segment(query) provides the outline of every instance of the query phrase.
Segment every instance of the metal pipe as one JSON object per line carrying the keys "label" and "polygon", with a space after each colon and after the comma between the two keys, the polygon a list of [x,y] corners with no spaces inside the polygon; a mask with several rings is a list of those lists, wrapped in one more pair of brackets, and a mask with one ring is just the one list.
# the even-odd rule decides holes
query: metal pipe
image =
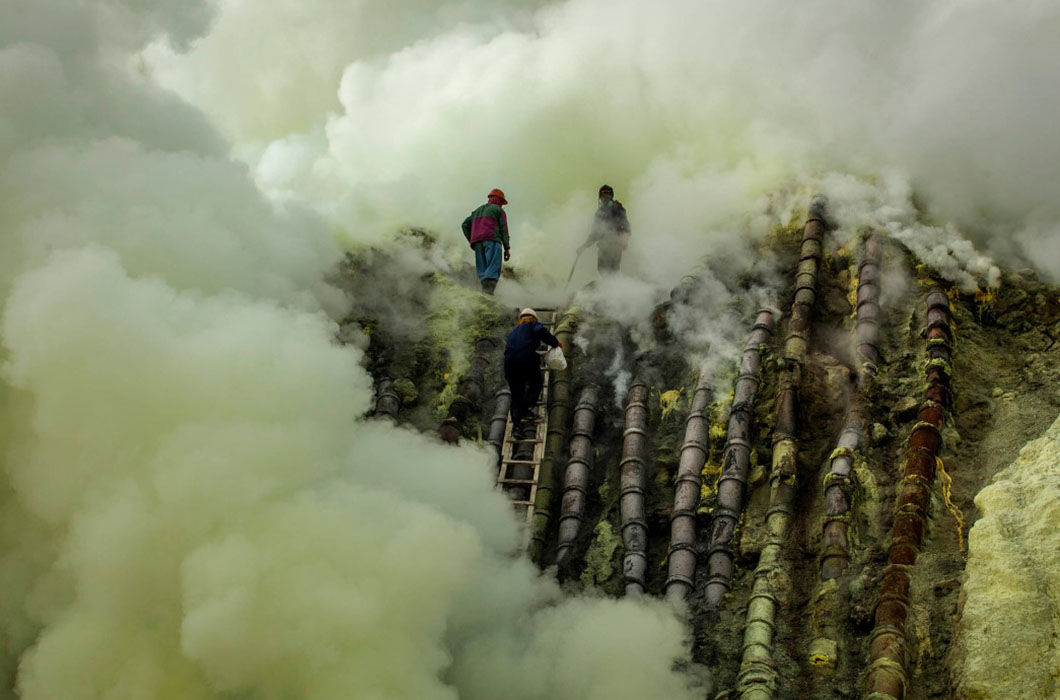
{"label": "metal pipe", "polygon": [[668,576],[665,586],[665,594],[672,599],[684,599],[693,588],[697,556],[694,548],[696,529],[696,510],[701,492],[701,480],[700,473],[706,461],[708,432],[706,409],[712,397],[708,374],[701,370],[697,385],[694,391],[691,408],[686,421],[685,439],[681,449],[674,488],[674,504],[671,517],[671,533],[668,563]]}
{"label": "metal pipe", "polygon": [[724,596],[731,586],[734,558],[734,533],[743,508],[749,469],[754,411],[760,381],[762,348],[768,343],[774,332],[774,320],[772,310],[760,310],[744,348],[739,375],[735,383],[722,460],[722,467],[717,486],[717,501],[707,551],[707,571],[706,600],[708,607],[715,608],[720,606]]}
{"label": "metal pipe", "polygon": [[545,440],[544,453],[539,470],[538,483],[533,512],[528,553],[531,559],[539,563],[545,550],[545,541],[551,517],[552,497],[554,478],[554,465],[559,458],[567,439],[568,424],[570,417],[570,379],[573,361],[573,336],[576,329],[577,317],[568,311],[556,327],[555,335],[561,343],[569,366],[564,370],[550,372],[550,382],[548,416],[548,428]]}
{"label": "metal pipe", "polygon": [[904,469],[896,503],[888,565],[884,572],[875,618],[875,628],[870,638],[869,663],[866,675],[866,696],[875,700],[903,700],[908,683],[906,625],[911,602],[910,597],[911,572],[923,541],[939,450],[942,442],[941,434],[947,410],[952,402],[951,382],[952,336],[948,298],[940,289],[934,289],[927,296],[927,361],[925,371],[927,385],[916,423],[909,437]]}
{"label": "metal pipe", "polygon": [[401,405],[401,400],[394,388],[394,380],[388,377],[386,377],[380,380],[377,388],[376,399],[374,410],[374,415],[395,420]]}
{"label": "metal pipe", "polygon": [[879,361],[879,343],[881,308],[879,303],[881,272],[880,268],[881,250],[881,234],[874,229],[867,238],[859,266],[856,314],[857,351],[860,358],[860,364],[858,372],[859,386],[864,387],[867,381],[877,373]]}
{"label": "metal pipe", "polygon": [[572,428],[568,449],[569,455],[564,478],[564,489],[561,501],[561,514],[558,525],[558,540],[556,558],[556,564],[564,565],[567,561],[584,518],[592,459],[592,439],[597,411],[598,391],[597,387],[591,385],[584,388],[574,411]]}
{"label": "metal pipe", "polygon": [[825,480],[825,508],[820,575],[821,582],[817,587],[813,601],[811,627],[815,635],[807,650],[807,657],[811,667],[827,675],[836,667],[839,653],[840,577],[850,560],[848,534],[852,493],[854,459],[863,441],[863,419],[858,401],[856,399],[848,411],[846,424],[830,457],[830,469]]}
{"label": "metal pipe", "polygon": [[790,585],[776,585],[789,577],[781,556],[794,510],[797,469],[796,418],[801,371],[809,345],[812,317],[817,295],[817,280],[824,230],[823,199],[815,197],[804,229],[795,292],[784,350],[784,368],[779,382],[770,484],[770,499],[766,517],[767,538],[754,574],[754,582],[746,620],[738,687],[741,700],[771,700],[774,696],[777,672],[772,655],[776,615],[784,591],[790,590]]}
{"label": "metal pipe", "polygon": [[863,433],[863,421],[860,409],[855,405],[849,410],[846,424],[830,457],[830,469],[826,479],[824,496],[826,517],[823,526],[823,551],[821,565],[821,579],[827,580],[839,577],[850,560],[848,536],[849,516],[851,501],[851,479],[855,454],[861,445]]}
{"label": "metal pipe", "polygon": [[511,400],[511,391],[506,382],[495,396],[494,412],[491,418],[488,436],[488,441],[495,449],[498,459],[498,464],[501,457]]}
{"label": "metal pipe", "polygon": [[629,388],[625,413],[625,425],[622,455],[620,463],[620,507],[621,530],[624,548],[623,570],[626,583],[625,590],[627,595],[644,593],[647,567],[647,529],[645,495],[645,462],[644,458],[648,412],[647,404],[648,386],[637,377]]}
{"label": "metal pipe", "polygon": [[[852,472],[855,452],[860,448],[864,427],[862,396],[858,395],[852,399],[844,429],[830,458],[830,468],[825,485],[826,517],[823,529],[823,551],[821,567],[821,580],[837,579],[850,560],[848,536]],[[863,389],[868,378],[875,375],[878,359],[880,272],[880,234],[874,231],[867,240],[859,267],[856,315],[856,330],[862,363],[859,372],[859,383]]]}

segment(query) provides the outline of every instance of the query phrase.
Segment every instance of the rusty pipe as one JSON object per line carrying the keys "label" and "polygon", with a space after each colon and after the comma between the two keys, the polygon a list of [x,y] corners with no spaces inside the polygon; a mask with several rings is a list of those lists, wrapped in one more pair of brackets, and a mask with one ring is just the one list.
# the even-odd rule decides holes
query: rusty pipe
{"label": "rusty pipe", "polygon": [[694,392],[690,411],[686,421],[685,439],[680,454],[674,489],[674,504],[671,517],[671,535],[668,562],[668,576],[665,586],[666,596],[672,599],[684,599],[693,588],[697,556],[694,548],[696,529],[696,511],[701,491],[701,472],[707,456],[708,424],[706,410],[712,395],[707,375],[702,369]]}
{"label": "rusty pipe", "polygon": [[927,296],[927,362],[925,370],[927,385],[917,419],[908,440],[903,477],[899,485],[889,551],[889,562],[884,572],[875,617],[875,627],[870,639],[866,687],[866,696],[879,700],[903,700],[909,680],[906,640],[906,625],[911,602],[910,595],[911,573],[923,541],[941,439],[941,434],[951,396],[952,333],[948,298],[940,289],[934,289]]}
{"label": "rusty pipe", "polygon": [[741,700],[772,700],[776,689],[777,669],[772,655],[777,612],[791,586],[783,582],[790,577],[783,562],[783,550],[794,508],[797,485],[797,440],[798,388],[812,330],[812,318],[817,295],[817,280],[825,225],[822,199],[816,197],[804,228],[796,286],[784,349],[784,368],[780,378],[777,397],[769,504],[765,522],[767,535],[755,573],[745,625],[741,665],[737,685]]}
{"label": "rusty pipe", "polygon": [[625,588],[626,595],[644,593],[647,567],[647,527],[645,497],[646,468],[644,459],[648,413],[647,400],[649,387],[637,377],[629,388],[625,413],[625,429],[623,435],[623,446],[620,464],[620,499],[619,504],[622,538],[624,547],[623,570],[626,583]]}
{"label": "rusty pipe", "polygon": [[762,348],[768,343],[774,332],[774,319],[771,310],[760,310],[744,348],[739,375],[734,386],[733,401],[727,426],[727,438],[723,449],[722,468],[717,485],[717,502],[708,545],[706,599],[708,607],[717,608],[731,585],[734,557],[733,537],[744,503],[749,468],[754,410],[760,381]]}
{"label": "rusty pipe", "polygon": [[556,563],[562,565],[567,562],[584,518],[592,459],[592,439],[597,412],[598,390],[596,386],[587,386],[583,390],[574,411],[572,427],[568,450],[569,455],[564,477],[564,489],[561,501],[561,513],[558,526],[558,540],[556,556]]}

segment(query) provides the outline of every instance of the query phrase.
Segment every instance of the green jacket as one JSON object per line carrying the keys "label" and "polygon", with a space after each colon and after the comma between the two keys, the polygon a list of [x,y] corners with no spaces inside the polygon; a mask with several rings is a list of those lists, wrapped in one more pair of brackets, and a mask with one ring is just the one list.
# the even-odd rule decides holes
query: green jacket
{"label": "green jacket", "polygon": [[491,203],[486,203],[475,209],[463,222],[462,227],[465,237],[472,246],[481,241],[491,240],[501,243],[506,250],[510,248],[509,235],[506,214],[500,205]]}

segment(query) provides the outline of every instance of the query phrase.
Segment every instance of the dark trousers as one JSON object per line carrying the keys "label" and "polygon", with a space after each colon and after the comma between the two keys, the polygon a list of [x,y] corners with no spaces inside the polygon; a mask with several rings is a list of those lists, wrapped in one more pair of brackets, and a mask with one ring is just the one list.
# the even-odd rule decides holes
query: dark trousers
{"label": "dark trousers", "polygon": [[617,272],[620,266],[623,252],[622,248],[617,242],[613,243],[601,243],[598,246],[598,259],[597,263],[598,271],[602,274],[606,273]]}
{"label": "dark trousers", "polygon": [[529,412],[538,402],[543,386],[543,376],[539,358],[535,353],[534,357],[523,360],[504,359],[504,374],[511,391],[511,414],[513,423],[517,424],[529,416]]}

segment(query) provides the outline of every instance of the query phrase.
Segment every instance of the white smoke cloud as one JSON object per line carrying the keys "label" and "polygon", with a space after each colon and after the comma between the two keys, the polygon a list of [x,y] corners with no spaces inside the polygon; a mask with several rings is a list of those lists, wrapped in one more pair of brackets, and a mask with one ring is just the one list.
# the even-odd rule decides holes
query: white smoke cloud
{"label": "white smoke cloud", "polygon": [[[322,110],[293,129],[278,123],[268,149],[270,165],[285,151],[302,164],[302,176],[283,182],[343,222],[384,235],[400,220],[431,226],[458,240],[457,223],[490,186],[502,185],[510,195],[516,262],[542,270],[565,269],[592,212],[596,186],[607,180],[630,207],[634,238],[630,264],[644,274],[670,275],[669,258],[699,258],[703,231],[723,229],[761,209],[756,204],[766,194],[830,170],[870,175],[898,171],[926,211],[1006,259],[1021,252],[1045,275],[1058,278],[1060,260],[1034,254],[1039,245],[1052,246],[1060,213],[1051,189],[1060,155],[1049,117],[1060,108],[1060,76],[1052,38],[1060,10],[1038,3],[900,3],[865,7],[825,0],[793,5],[776,2],[737,7],[725,3],[672,0],[645,11],[641,3],[568,0],[523,15],[491,2],[449,24],[425,5],[416,16],[436,21],[428,31],[383,30],[343,67],[341,83],[328,83],[342,108]],[[248,45],[268,45],[253,31],[179,57],[152,62],[171,85],[211,79],[203,68],[242,54]],[[194,90],[187,93],[224,122],[243,114],[269,119],[268,99],[218,99]],[[405,15],[385,5],[355,4],[374,29]],[[238,140],[258,143],[261,130],[234,131]],[[232,10],[232,17],[250,21],[269,13]],[[296,60],[284,74],[309,75]],[[923,250],[939,247],[925,232]]]}
{"label": "white smoke cloud", "polygon": [[[18,0],[0,7],[0,155],[0,215],[3,370],[3,477],[0,481],[0,695],[37,700],[113,697],[495,698],[520,677],[515,697],[694,697],[690,679],[672,667],[689,659],[683,626],[663,604],[568,600],[526,560],[511,556],[521,539],[507,499],[493,489],[489,455],[476,447],[451,448],[388,424],[364,423],[372,388],[358,349],[334,342],[339,295],[321,281],[339,259],[329,226],[297,202],[267,202],[204,118],[132,70],[124,52],[162,31],[184,43],[206,25],[206,6],[132,2],[93,5],[51,0]],[[593,634],[617,629],[629,635],[599,648]],[[444,264],[416,259],[406,265],[421,272]]]}

